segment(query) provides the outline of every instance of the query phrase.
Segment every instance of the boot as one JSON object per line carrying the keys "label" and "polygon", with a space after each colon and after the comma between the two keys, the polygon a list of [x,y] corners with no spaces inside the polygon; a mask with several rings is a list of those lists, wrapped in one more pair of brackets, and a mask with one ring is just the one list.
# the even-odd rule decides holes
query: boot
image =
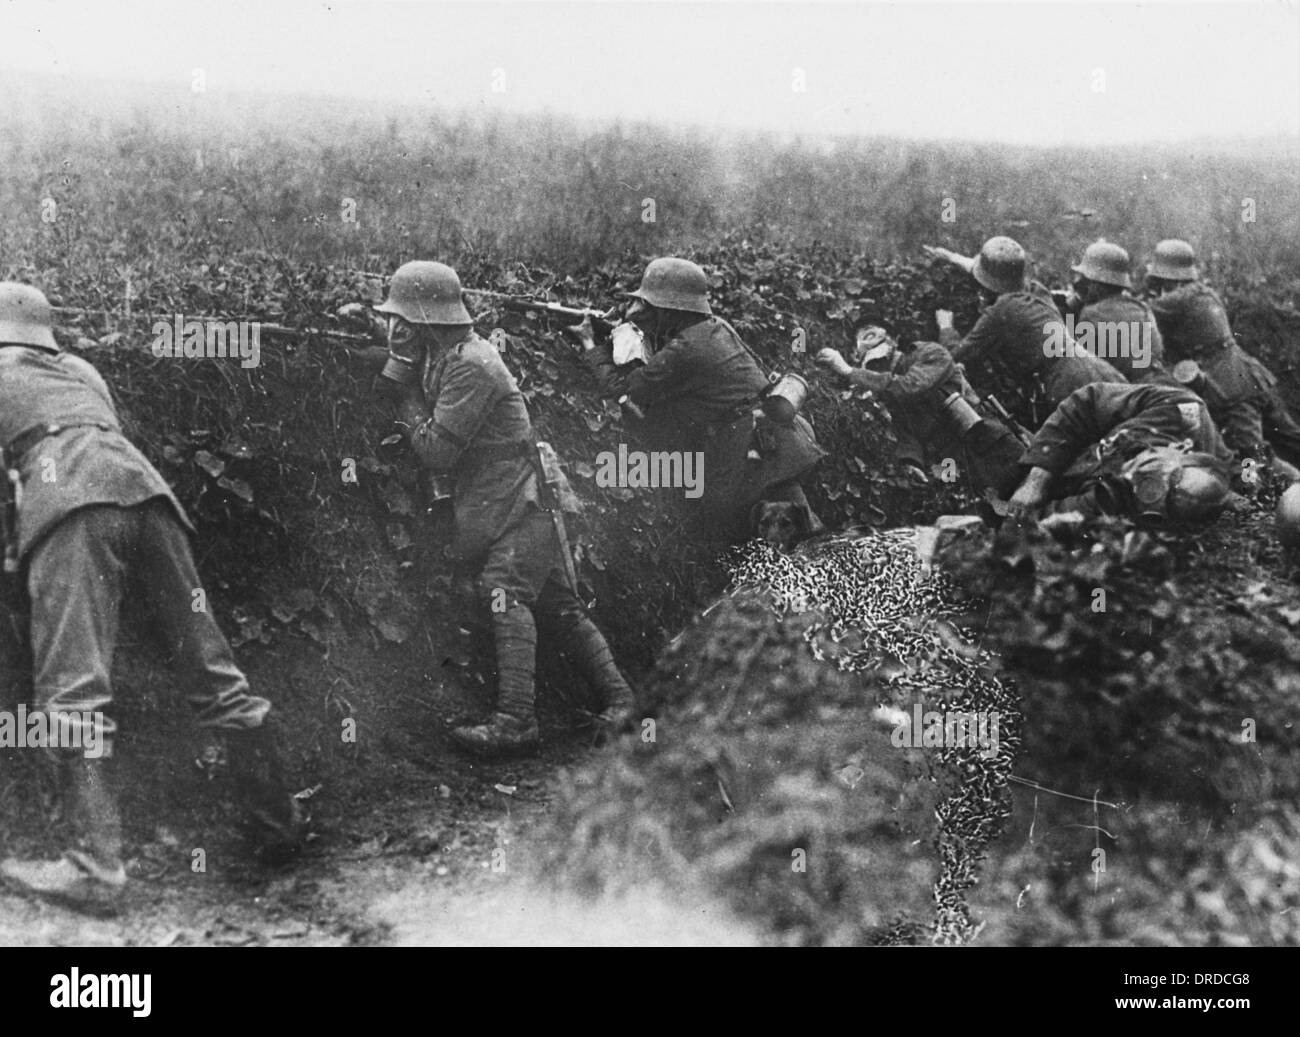
{"label": "boot", "polygon": [[121,856],[122,845],[121,824],[116,799],[107,776],[107,758],[74,757],[69,761],[74,822],[84,848],[70,849],[58,861],[24,861],[10,858],[0,864],[0,875],[21,889],[88,914],[110,916],[118,913],[127,878]]}
{"label": "boot", "polygon": [[539,743],[538,726],[535,719],[514,717],[497,711],[488,723],[472,726],[465,726],[454,729],[451,738],[462,748],[481,756],[497,756],[535,750]]}
{"label": "boot", "polygon": [[495,755],[536,749],[539,739],[534,704],[535,693],[534,680],[536,629],[532,613],[525,605],[515,603],[504,613],[493,615],[498,677],[498,710],[488,723],[454,729],[451,738],[462,748],[480,755]]}
{"label": "boot", "polygon": [[265,723],[260,727],[249,729],[233,729],[226,732],[229,765],[237,795],[246,812],[246,831],[257,852],[269,863],[281,864],[293,857],[301,848],[305,831],[301,808],[289,792],[284,779],[282,757],[275,731]]}
{"label": "boot", "polygon": [[618,731],[627,726],[635,715],[636,707],[633,692],[621,673],[601,632],[588,616],[580,615],[565,630],[563,641],[565,652],[579,672],[597,694],[600,710],[596,715],[597,722],[608,731]]}

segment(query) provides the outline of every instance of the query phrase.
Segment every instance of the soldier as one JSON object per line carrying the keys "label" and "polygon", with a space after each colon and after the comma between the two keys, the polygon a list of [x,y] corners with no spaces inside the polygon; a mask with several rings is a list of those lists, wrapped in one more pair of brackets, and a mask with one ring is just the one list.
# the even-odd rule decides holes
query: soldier
{"label": "soldier", "polygon": [[1230,455],[1202,400],[1187,389],[1152,383],[1130,385],[1095,383],[1076,390],[1049,416],[1020,461],[1029,471],[1007,504],[1010,515],[1021,516],[1051,500],[1056,513],[1076,512],[1087,518],[1103,514],[1126,514],[1139,519],[1186,521],[1212,517],[1225,505],[1230,491]]}
{"label": "soldier", "polygon": [[1079,264],[1071,268],[1077,276],[1072,287],[1073,334],[1077,346],[1088,347],[1093,354],[1106,360],[1130,382],[1168,381],[1163,364],[1164,347],[1157,324],[1149,306],[1131,294],[1130,255],[1120,246],[1099,240],[1086,248]]}
{"label": "soldier", "polygon": [[498,702],[488,723],[461,727],[452,732],[458,746],[483,754],[534,749],[538,744],[534,679],[537,636],[535,614],[555,621],[562,649],[601,698],[599,721],[607,730],[621,726],[633,715],[634,698],[604,639],[578,599],[571,552],[564,533],[562,510],[577,510],[577,502],[549,446],[537,442],[523,396],[494,346],[475,334],[456,272],[442,263],[416,261],[405,264],[392,277],[388,298],[377,310],[389,316],[389,364],[378,384],[397,398],[398,417],[419,460],[435,477],[451,481],[456,523],[456,555],[479,570],[475,588],[491,612],[498,671]]}
{"label": "soldier", "polygon": [[58,755],[69,771],[79,845],[54,862],[5,860],[0,873],[23,889],[90,910],[113,911],[125,886],[120,818],[109,766],[117,724],[102,711],[114,701],[109,674],[118,637],[120,607],[129,593],[147,602],[164,642],[184,672],[186,695],[200,726],[224,731],[230,766],[248,810],[251,836],[273,857],[287,856],[300,845],[301,821],[297,805],[284,786],[279,752],[267,722],[270,701],[252,695],[227,642],[205,603],[186,534],[195,531],[164,479],[124,436],[109,389],[97,371],[82,358],[60,351],[52,335],[50,306],[41,291],[18,283],[0,283],[0,438],[14,498],[8,512],[6,567],[29,588],[35,707],[46,715],[62,749]]}
{"label": "soldier", "polygon": [[646,363],[616,367],[610,348],[596,346],[589,320],[572,329],[606,396],[626,398],[646,415],[643,427],[659,449],[704,453],[703,511],[711,531],[731,540],[748,537],[751,510],[760,500],[787,500],[799,506],[812,533],[822,528],[799,482],[825,454],[816,443],[810,424],[797,413],[788,423],[774,418],[759,407],[770,385],[755,357],[728,322],[712,314],[704,271],[694,263],[681,258],[659,258],[648,264],[627,317],[644,331],[652,355]]}
{"label": "soldier", "polygon": [[855,368],[835,348],[823,348],[815,361],[854,386],[880,394],[889,409],[898,445],[897,459],[916,473],[915,480],[924,485],[926,463],[959,458],[976,492],[991,488],[1001,497],[1015,487],[1016,465],[1023,449],[1013,433],[996,418],[984,416],[977,410],[981,402],[946,348],[935,342],[920,342],[904,353],[887,331],[870,317],[863,317],[855,324]]}
{"label": "soldier", "polygon": [[970,272],[979,286],[983,312],[974,327],[963,339],[955,330],[950,310],[935,311],[941,343],[950,349],[954,359],[968,363],[988,357],[999,363],[1015,380],[1031,379],[1032,398],[1042,398],[1051,410],[1077,388],[1095,382],[1125,383],[1125,377],[1106,361],[1077,350],[1048,289],[1036,281],[1026,282],[1026,254],[1014,239],[998,236],[985,242],[977,258],[964,257],[943,248],[925,248],[928,254],[953,263]]}
{"label": "soldier", "polygon": [[1257,359],[1242,351],[1232,332],[1224,305],[1216,293],[1199,278],[1194,252],[1188,242],[1172,239],[1160,242],[1148,267],[1147,288],[1153,295],[1151,307],[1182,382],[1202,392],[1223,432],[1224,439],[1240,460],[1271,464],[1287,478],[1300,477],[1293,466],[1300,465],[1300,428],[1277,393],[1275,376]]}

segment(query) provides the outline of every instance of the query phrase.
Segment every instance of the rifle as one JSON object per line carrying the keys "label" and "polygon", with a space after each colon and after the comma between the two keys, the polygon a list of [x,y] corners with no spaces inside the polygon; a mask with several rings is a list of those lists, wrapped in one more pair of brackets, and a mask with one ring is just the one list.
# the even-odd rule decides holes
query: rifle
{"label": "rifle", "polygon": [[604,325],[607,330],[612,328],[617,322],[617,307],[611,307],[607,312],[585,307],[571,307],[546,300],[485,290],[465,289],[465,294],[487,297],[500,300],[502,308],[510,311],[527,313],[532,312],[566,320],[572,324],[577,324],[589,317],[594,324]]}
{"label": "rifle", "polygon": [[[205,323],[247,322],[257,322],[260,334],[276,335],[288,337],[322,337],[362,343],[371,343],[370,336],[331,329],[311,328],[299,328],[263,321],[256,317],[241,315],[219,316],[182,314],[185,320],[193,320]],[[166,314],[133,312],[118,312],[100,309],[87,309],[71,307],[52,307],[53,313],[81,317],[104,317],[120,320],[147,322],[164,321],[170,323],[176,318],[176,312]]]}
{"label": "rifle", "polygon": [[[602,312],[588,307],[570,307],[549,301],[479,289],[464,289],[465,294],[487,297],[500,300],[503,309],[516,312],[534,312],[562,319],[570,324],[579,324],[589,317],[593,325],[600,325],[607,331],[612,331],[619,322],[618,306]],[[617,400],[623,411],[639,421],[645,421],[645,412],[625,394]]]}
{"label": "rifle", "polygon": [[1005,408],[994,394],[990,393],[980,400],[980,407],[1007,427],[1021,444],[1027,448],[1031,445],[1033,438],[1029,431],[1017,422]]}

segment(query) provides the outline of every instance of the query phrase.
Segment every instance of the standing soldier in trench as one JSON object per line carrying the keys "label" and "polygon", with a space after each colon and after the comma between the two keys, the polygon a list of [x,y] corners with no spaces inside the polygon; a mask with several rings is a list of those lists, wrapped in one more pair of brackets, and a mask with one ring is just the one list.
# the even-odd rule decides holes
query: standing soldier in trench
{"label": "standing soldier in trench", "polygon": [[51,307],[42,292],[19,283],[0,283],[0,442],[14,497],[6,508],[6,568],[29,589],[35,708],[46,714],[62,746],[98,746],[96,757],[61,747],[55,755],[68,771],[77,844],[56,861],[4,860],[0,875],[18,888],[94,912],[115,911],[125,887],[121,825],[111,768],[116,723],[102,712],[114,702],[111,670],[123,602],[133,596],[148,604],[155,624],[185,677],[185,693],[200,726],[224,733],[230,767],[247,812],[251,838],[269,856],[283,859],[297,850],[303,831],[298,806],[284,786],[279,748],[267,722],[270,701],[253,695],[207,605],[192,607],[203,593],[187,537],[195,531],[164,479],[124,436],[108,386],[91,364],[58,348],[52,334]]}
{"label": "standing soldier in trench", "polygon": [[799,513],[805,535],[823,527],[809,504],[800,482],[824,455],[807,421],[797,413],[788,421],[773,416],[761,406],[770,384],[756,358],[729,323],[712,313],[704,271],[695,262],[665,256],[648,264],[626,317],[642,329],[651,347],[651,358],[645,363],[616,367],[610,345],[597,346],[589,320],[569,331],[577,338],[605,396],[626,399],[645,416],[641,423],[655,449],[704,453],[703,515],[709,532],[720,539],[741,540],[753,534],[752,511],[761,501],[785,501]]}
{"label": "standing soldier in trench", "polygon": [[479,571],[475,589],[491,612],[498,673],[497,711],[486,723],[456,728],[452,739],[464,749],[484,755],[531,750],[538,745],[534,679],[537,638],[536,614],[555,622],[562,649],[600,697],[599,724],[608,731],[621,727],[633,716],[634,698],[602,634],[587,615],[576,590],[571,551],[564,535],[562,510],[576,510],[577,502],[549,446],[537,442],[522,393],[494,346],[475,333],[456,271],[441,263],[420,261],[403,264],[393,276],[387,300],[375,309],[388,317],[389,361],[376,385],[397,402],[398,418],[417,457],[435,479],[451,483],[456,527],[455,553]]}
{"label": "standing soldier in trench", "polygon": [[941,343],[951,350],[953,358],[966,364],[991,359],[1028,388],[1031,401],[1042,404],[1048,413],[1077,388],[1096,382],[1125,383],[1125,376],[1104,360],[1076,350],[1050,292],[1039,282],[1026,280],[1026,253],[1014,239],[1000,236],[987,240],[975,258],[962,256],[943,248],[926,247],[927,254],[951,262],[970,273],[979,286],[982,312],[974,327],[962,338],[954,328],[950,310],[935,311]]}
{"label": "standing soldier in trench", "polygon": [[1221,298],[1200,278],[1192,246],[1183,240],[1169,239],[1158,244],[1147,274],[1146,285],[1152,310],[1160,328],[1177,380],[1201,393],[1223,431],[1224,438],[1241,463],[1271,464],[1285,479],[1300,480],[1300,428],[1277,393],[1275,376],[1256,358],[1246,353],[1235,340]]}

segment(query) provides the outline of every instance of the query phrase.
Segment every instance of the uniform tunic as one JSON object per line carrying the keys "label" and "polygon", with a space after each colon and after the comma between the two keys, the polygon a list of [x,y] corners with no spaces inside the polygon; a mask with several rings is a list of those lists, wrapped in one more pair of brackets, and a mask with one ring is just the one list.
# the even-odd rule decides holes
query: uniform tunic
{"label": "uniform tunic", "polygon": [[570,550],[545,509],[537,472],[539,466],[558,506],[576,513],[579,505],[549,446],[540,455],[525,400],[494,345],[471,332],[456,346],[427,353],[420,388],[403,404],[411,445],[424,465],[437,474],[455,476],[456,554],[478,569],[476,590],[491,605],[498,678],[497,711],[521,719],[532,717],[537,634],[534,611],[554,619],[561,647],[575,660],[601,661],[606,679],[625,689],[602,636],[589,618],[568,577],[565,553]]}
{"label": "uniform tunic", "polygon": [[1229,339],[1201,354],[1200,364],[1212,387],[1206,393],[1206,399],[1228,445],[1239,458],[1253,458],[1262,463],[1270,456],[1270,445],[1281,458],[1295,465],[1300,465],[1300,428],[1277,393],[1275,376],[1256,358],[1244,352],[1234,339]]}
{"label": "uniform tunic", "polygon": [[[1083,339],[1085,325],[1090,327],[1093,352],[1106,361],[1128,380],[1135,383],[1159,377],[1163,369],[1164,346],[1158,324],[1149,306],[1126,292],[1119,292],[1102,298],[1083,307],[1075,321],[1075,339]],[[1107,334],[1101,330],[1101,325],[1109,325],[1111,329],[1121,326],[1127,329],[1129,356],[1116,355],[1120,350],[1105,346]],[[1141,343],[1140,352],[1132,349],[1137,342]],[[1147,362],[1142,366],[1136,366],[1143,358]],[[1109,336],[1114,343],[1113,329]]]}
{"label": "uniform tunic", "polygon": [[1091,490],[1143,450],[1191,440],[1193,449],[1225,462],[1232,457],[1203,401],[1191,390],[1159,384],[1119,385],[1098,383],[1076,390],[1052,413],[1024,453],[1021,464],[1040,468],[1060,477],[1053,496],[1080,495],[1071,502],[1087,514],[1099,511]]}
{"label": "uniform tunic", "polygon": [[1049,291],[1038,282],[1032,282],[1026,290],[1000,294],[963,339],[952,327],[940,330],[940,341],[952,351],[953,358],[967,363],[988,360],[995,361],[1017,378],[1036,375],[1042,379],[1048,405],[1053,408],[1078,387],[1096,382],[1125,383],[1125,377],[1107,362],[1092,356],[1072,355],[1074,349],[1068,348],[1065,356],[1048,356],[1049,345],[1054,337],[1072,346],[1062,318]]}
{"label": "uniform tunic", "polygon": [[193,528],[161,475],[124,436],[107,384],[89,363],[73,355],[24,346],[0,348],[0,436],[9,462],[22,476],[16,538],[31,601],[31,634],[35,701],[38,708],[58,715],[66,737],[85,744],[97,736],[110,756],[116,724],[110,716],[95,717],[112,702],[111,672],[121,605],[129,596],[150,608],[156,630],[180,671],[186,696],[202,726],[241,729],[260,726],[271,703],[252,694],[223,634],[208,609],[192,607],[201,588],[186,535]]}
{"label": "uniform tunic", "polygon": [[107,385],[92,365],[78,356],[22,346],[0,346],[0,446],[7,447],[33,429],[54,424],[67,430],[35,441],[22,458],[6,459],[22,473],[22,507],[18,515],[17,546],[23,559],[56,522],[80,508],[95,504],[135,505],[155,497],[167,500],[179,522],[192,533],[193,527],[165,481],[142,454],[122,435],[120,423]]}
{"label": "uniform tunic", "polygon": [[974,408],[981,402],[947,349],[936,342],[919,342],[908,353],[897,352],[887,373],[855,368],[847,377],[852,385],[877,392],[885,401],[894,425],[899,458],[922,468],[927,458],[964,458],[966,469],[977,489],[1002,486],[1013,471],[1021,451],[1017,439],[1001,423],[987,417],[965,437],[944,409],[944,401],[955,391]]}
{"label": "uniform tunic", "polygon": [[1269,445],[1286,461],[1300,465],[1300,429],[1276,391],[1276,377],[1259,361],[1243,351],[1234,339],[1223,302],[1211,288],[1198,280],[1153,299],[1151,305],[1166,342],[1171,359],[1196,359],[1211,383],[1205,397],[1228,445],[1239,458],[1253,458],[1262,462],[1270,456]]}
{"label": "uniform tunic", "polygon": [[[454,503],[456,522],[456,553],[464,560],[478,559],[508,531],[542,508],[534,458],[536,440],[526,404],[516,381],[491,343],[472,333],[464,341],[438,354],[429,352],[422,375],[425,420],[411,429],[410,440],[417,455],[430,472],[454,477]],[[565,510],[576,510],[576,501],[558,468],[547,478],[563,487]]]}
{"label": "uniform tunic", "polygon": [[[772,488],[792,483],[808,472],[826,454],[816,443],[810,424],[798,414],[791,426],[782,426],[759,416],[757,423],[767,445],[759,462],[746,459],[757,426],[753,411],[769,382],[733,328],[719,317],[707,317],[680,330],[644,364],[629,370],[617,368],[608,349],[593,350],[587,355],[605,394],[617,397],[625,394],[646,412],[647,435],[657,449],[705,453],[703,503],[706,516],[729,536],[745,536],[750,509]],[[803,495],[795,486],[790,495],[797,499]]]}
{"label": "uniform tunic", "polygon": [[1150,305],[1163,339],[1165,350],[1171,363],[1187,359],[1199,359],[1201,355],[1231,338],[1232,334],[1225,307],[1216,293],[1206,284],[1198,281],[1189,283],[1150,300]]}

